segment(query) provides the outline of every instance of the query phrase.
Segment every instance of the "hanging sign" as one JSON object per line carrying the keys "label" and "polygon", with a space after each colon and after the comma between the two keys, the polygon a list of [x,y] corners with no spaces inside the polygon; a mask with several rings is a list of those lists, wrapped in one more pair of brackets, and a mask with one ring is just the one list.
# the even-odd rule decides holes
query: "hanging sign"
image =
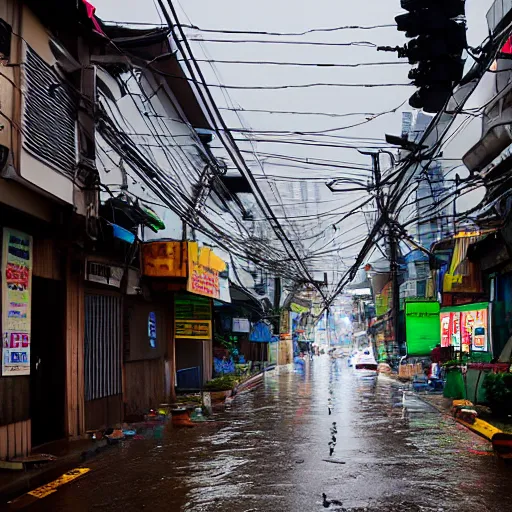
{"label": "hanging sign", "polygon": [[89,281],[98,283],[117,288],[120,288],[124,272],[124,268],[91,261],[87,261],[86,270],[86,279]]}
{"label": "hanging sign", "polygon": [[142,252],[143,274],[152,277],[176,277],[187,278],[187,268],[188,250],[186,242],[172,241],[166,242],[147,242],[142,245]]}
{"label": "hanging sign", "polygon": [[175,324],[175,338],[198,339],[211,339],[212,335],[212,321],[211,300],[189,294],[176,294],[174,302]]}
{"label": "hanging sign", "polygon": [[32,237],[21,232],[7,228],[3,228],[2,263],[2,331],[3,346],[2,355],[2,376],[18,376],[30,374],[30,346],[31,324],[31,300],[33,244]]}
{"label": "hanging sign", "polygon": [[199,248],[197,242],[189,242],[188,259],[189,272],[188,276],[187,291],[196,294],[216,299],[220,299],[221,295],[221,286],[219,273],[226,269],[226,263],[220,258],[208,247],[203,247]]}

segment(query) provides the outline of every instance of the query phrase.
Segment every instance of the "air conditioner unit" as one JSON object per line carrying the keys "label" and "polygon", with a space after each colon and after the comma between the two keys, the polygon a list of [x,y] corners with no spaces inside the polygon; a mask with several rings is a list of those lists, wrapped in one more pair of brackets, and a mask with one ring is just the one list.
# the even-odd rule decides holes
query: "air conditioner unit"
{"label": "air conditioner unit", "polygon": [[478,172],[482,170],[491,163],[512,143],[512,81],[489,105],[485,110],[483,121],[483,135],[479,141],[463,156],[463,164],[472,172]]}

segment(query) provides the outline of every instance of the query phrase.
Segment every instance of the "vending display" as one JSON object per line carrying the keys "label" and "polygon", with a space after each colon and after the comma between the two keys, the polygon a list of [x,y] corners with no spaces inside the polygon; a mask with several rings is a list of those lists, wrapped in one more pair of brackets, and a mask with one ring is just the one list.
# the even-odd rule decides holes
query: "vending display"
{"label": "vending display", "polygon": [[451,313],[440,313],[441,331],[441,347],[451,347],[450,327]]}
{"label": "vending display", "polygon": [[475,352],[488,352],[488,303],[474,304],[445,308],[441,312],[441,345],[444,347],[453,347],[457,351],[461,351],[466,353]]}

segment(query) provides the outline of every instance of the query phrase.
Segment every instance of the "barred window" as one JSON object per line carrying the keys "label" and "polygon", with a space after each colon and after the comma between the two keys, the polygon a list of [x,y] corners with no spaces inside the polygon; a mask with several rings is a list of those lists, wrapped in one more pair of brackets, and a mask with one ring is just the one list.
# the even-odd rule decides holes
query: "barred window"
{"label": "barred window", "polygon": [[77,108],[72,90],[57,73],[37,55],[35,51],[27,46],[26,62],[23,67],[25,87],[23,127],[24,133],[23,146],[30,154],[54,169],[73,178],[77,160],[76,139],[76,128]]}

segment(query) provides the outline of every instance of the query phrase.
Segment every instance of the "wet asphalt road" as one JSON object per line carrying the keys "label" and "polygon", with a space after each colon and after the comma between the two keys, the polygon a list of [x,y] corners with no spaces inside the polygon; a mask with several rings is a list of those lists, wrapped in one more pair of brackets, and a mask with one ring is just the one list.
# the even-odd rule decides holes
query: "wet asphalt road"
{"label": "wet asphalt road", "polygon": [[90,473],[25,509],[31,511],[167,511],[227,511],[231,512],[343,510],[352,511],[512,511],[512,470],[489,454],[489,445],[417,399],[412,393],[404,395],[398,384],[382,378],[376,383],[356,379],[343,360],[333,361],[324,356],[314,360],[306,376],[292,373],[266,376],[265,386],[236,398],[231,409],[214,415],[216,421],[193,428],[147,432],[146,439],[132,440],[105,452],[87,463]]}

